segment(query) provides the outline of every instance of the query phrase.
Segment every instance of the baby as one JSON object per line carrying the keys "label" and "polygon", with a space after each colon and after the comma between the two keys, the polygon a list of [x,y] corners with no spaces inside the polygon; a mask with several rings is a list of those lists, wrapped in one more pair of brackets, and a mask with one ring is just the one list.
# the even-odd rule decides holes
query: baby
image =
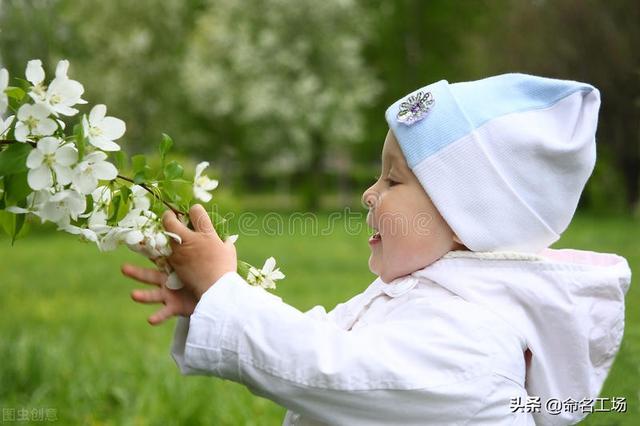
{"label": "baby", "polygon": [[303,313],[262,289],[248,285],[236,272],[236,251],[232,243],[220,240],[201,205],[194,206],[189,213],[195,230],[188,230],[170,211],[163,217],[166,229],[183,237],[169,260],[186,287],[175,292],[163,286],[167,276],[157,271],[124,264],[123,273],[137,280],[157,285],[158,289],[132,292],[134,301],[166,305],[148,320],[155,325],[177,314],[178,318],[171,352],[182,373],[210,375],[242,383],[254,393],[289,408],[284,425],[535,425],[561,425],[575,423],[594,410],[594,405],[620,345],[624,327],[624,299],[632,275],[625,259],[614,254],[548,248],[569,225],[585,184],[595,165],[595,136],[600,99],[598,90],[587,84],[519,74],[507,74],[471,82],[451,84],[443,80],[417,90],[390,106],[385,113],[389,128],[382,152],[382,174],[362,196],[369,209],[367,222],[373,229],[369,267],[379,277],[361,293],[327,313],[321,305]]}

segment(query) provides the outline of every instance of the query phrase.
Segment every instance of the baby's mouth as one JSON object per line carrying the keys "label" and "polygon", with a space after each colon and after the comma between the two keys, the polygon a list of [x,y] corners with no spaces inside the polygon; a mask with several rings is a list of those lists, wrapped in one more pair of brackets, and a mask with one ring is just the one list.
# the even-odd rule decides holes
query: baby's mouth
{"label": "baby's mouth", "polygon": [[369,241],[370,243],[374,242],[381,241],[381,236],[379,232],[380,231],[375,231],[371,237],[370,237]]}

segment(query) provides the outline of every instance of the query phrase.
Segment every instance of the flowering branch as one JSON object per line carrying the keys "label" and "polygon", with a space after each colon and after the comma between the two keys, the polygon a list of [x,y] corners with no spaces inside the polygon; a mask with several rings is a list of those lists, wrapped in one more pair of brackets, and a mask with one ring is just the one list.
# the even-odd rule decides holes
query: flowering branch
{"label": "flowering branch", "polygon": [[[128,160],[117,141],[125,134],[125,121],[106,115],[107,105],[97,104],[73,126],[66,126],[59,116],[73,117],[80,112],[73,106],[87,103],[81,97],[84,91],[83,85],[67,76],[69,62],[65,60],[58,62],[55,78],[45,86],[45,73],[40,60],[32,60],[27,63],[25,87],[8,87],[8,71],[0,69],[0,145],[7,148],[0,150],[0,209],[17,215],[0,215],[1,229],[7,229],[13,241],[23,228],[26,214],[34,215],[42,220],[55,223],[59,230],[78,235],[84,240],[96,243],[101,251],[113,250],[121,243],[149,258],[170,277],[166,286],[176,290],[182,286],[167,259],[172,254],[170,238],[180,242],[180,237],[165,230],[160,217],[164,210],[159,203],[152,203],[149,194],[181,218],[187,215],[170,203],[188,209],[196,199],[207,204],[212,198],[211,192],[218,187],[218,181],[203,174],[209,162],[200,162],[196,167],[193,182],[183,179],[184,169],[177,161],[164,162],[173,144],[172,138],[163,134],[159,147],[161,171],[149,166],[144,156],[138,154],[130,159],[133,178],[122,175],[108,159],[110,152],[116,157],[118,164],[124,164]],[[267,288],[275,288],[274,281],[285,278],[270,257],[261,270],[238,259],[238,271],[250,284]],[[217,228],[226,220],[212,210],[213,224],[221,238],[235,242],[238,236]],[[8,108],[16,113],[5,119],[2,115]],[[113,185],[116,178],[133,184]],[[66,128],[74,130],[65,134]]]}
{"label": "flowering branch", "polygon": [[[144,183],[137,184],[148,191],[152,196],[160,201],[175,214],[179,217],[187,215],[186,213],[179,210],[170,205],[167,201],[161,198],[154,192]],[[0,145],[10,145],[16,143],[22,143],[14,139],[0,139]],[[116,178],[135,184],[134,180],[125,176],[118,174]],[[27,143],[34,147],[38,144],[34,141],[28,140],[24,142]]]}

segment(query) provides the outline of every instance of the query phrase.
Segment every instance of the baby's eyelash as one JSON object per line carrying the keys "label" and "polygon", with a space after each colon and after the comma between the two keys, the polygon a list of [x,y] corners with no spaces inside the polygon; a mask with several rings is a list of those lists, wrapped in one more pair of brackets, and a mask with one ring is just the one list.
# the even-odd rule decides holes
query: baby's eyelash
{"label": "baby's eyelash", "polygon": [[[394,186],[400,183],[390,178],[385,178],[384,181],[390,186]],[[381,177],[381,175],[375,175],[374,177],[375,181],[378,181]]]}

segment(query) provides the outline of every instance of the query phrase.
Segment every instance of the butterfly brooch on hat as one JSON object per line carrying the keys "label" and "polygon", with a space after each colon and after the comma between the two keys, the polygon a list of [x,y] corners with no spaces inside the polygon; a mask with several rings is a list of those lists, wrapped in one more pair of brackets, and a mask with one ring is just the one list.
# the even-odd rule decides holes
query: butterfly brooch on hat
{"label": "butterfly brooch on hat", "polygon": [[423,119],[432,108],[435,102],[435,100],[431,92],[424,92],[420,91],[415,94],[410,96],[400,104],[400,108],[397,117],[397,121],[406,125],[409,126]]}

